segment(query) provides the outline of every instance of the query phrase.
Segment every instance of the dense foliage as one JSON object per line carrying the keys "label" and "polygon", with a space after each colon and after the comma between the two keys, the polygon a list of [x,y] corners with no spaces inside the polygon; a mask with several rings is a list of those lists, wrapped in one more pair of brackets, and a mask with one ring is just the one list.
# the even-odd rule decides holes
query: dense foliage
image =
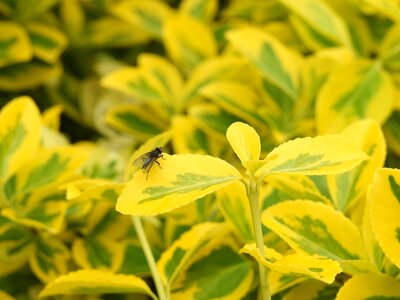
{"label": "dense foliage", "polygon": [[[0,299],[35,299],[40,297],[92,299],[94,293],[108,299],[270,299],[376,299],[400,299],[400,118],[400,4],[398,0],[233,0],[229,1],[201,0],[164,1],[159,0],[0,0],[0,139]],[[142,155],[163,146],[163,157],[141,172]]]}

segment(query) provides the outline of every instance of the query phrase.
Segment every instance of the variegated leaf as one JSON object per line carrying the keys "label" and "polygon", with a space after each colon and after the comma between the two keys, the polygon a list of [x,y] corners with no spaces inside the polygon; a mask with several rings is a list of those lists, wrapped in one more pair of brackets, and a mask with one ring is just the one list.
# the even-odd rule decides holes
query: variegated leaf
{"label": "variegated leaf", "polygon": [[377,122],[373,120],[364,120],[352,124],[341,133],[355,144],[371,158],[364,161],[352,170],[341,174],[328,176],[328,183],[329,191],[335,206],[339,210],[344,212],[361,197],[365,195],[366,191],[372,180],[373,175],[376,169],[384,165],[386,154],[386,147],[384,137],[381,128]]}
{"label": "variegated leaf", "polygon": [[387,275],[381,274],[363,274],[357,275],[349,279],[339,291],[335,300],[371,299],[394,299],[392,300],[400,299],[400,283],[394,278]]}
{"label": "variegated leaf", "polygon": [[262,222],[268,227],[276,233],[297,251],[311,255],[317,255],[340,261],[345,260],[358,260],[366,258],[366,253],[360,233],[356,226],[342,214],[331,207],[321,203],[303,200],[296,200],[279,203],[269,208],[262,214]]}
{"label": "variegated leaf", "polygon": [[400,171],[396,169],[389,169],[385,168],[377,171],[374,178],[370,195],[369,212],[372,226],[372,230],[375,234],[375,237],[386,256],[398,267],[400,267]]}
{"label": "variegated leaf", "polygon": [[40,59],[48,63],[55,63],[58,59],[61,54],[65,49],[67,45],[67,38],[64,33],[51,26],[47,26],[41,23],[32,23],[28,25],[28,31],[30,39],[33,49],[33,54]]}
{"label": "variegated leaf", "polygon": [[24,96],[15,99],[3,107],[0,113],[0,123],[4,125],[0,127],[0,176],[3,180],[23,166],[35,156],[40,142],[41,119],[39,111],[36,105],[30,97]]}
{"label": "variegated leaf", "polygon": [[180,3],[179,10],[180,13],[188,15],[205,22],[209,22],[213,20],[216,15],[218,11],[218,0],[185,0]]}
{"label": "variegated leaf", "polygon": [[369,157],[344,137],[339,135],[327,135],[325,136],[318,136],[314,138],[298,138],[285,143],[277,147],[271,152],[267,156],[263,162],[264,166],[257,171],[257,175],[263,178],[268,175],[284,173],[310,175],[337,174],[353,168],[359,164]]}
{"label": "variegated leaf", "polygon": [[114,274],[110,272],[97,270],[78,270],[80,271],[71,272],[58,278],[46,285],[39,295],[40,298],[45,297],[59,295],[72,295],[87,294],[91,295],[111,293],[113,294],[118,293],[143,293],[148,295],[154,299],[158,299],[142,279],[133,275]]}
{"label": "variegated leaf", "polygon": [[0,24],[0,51],[1,55],[0,58],[0,67],[2,67],[15,63],[25,62],[30,60],[32,56],[32,48],[29,40],[29,36],[22,26],[15,22],[6,22],[2,21]]}
{"label": "variegated leaf", "polygon": [[112,12],[118,17],[141,28],[146,31],[158,38],[162,38],[162,32],[164,24],[167,19],[173,15],[173,12],[167,4],[160,0],[150,0],[146,1],[124,1],[120,2],[116,5],[112,6]]}
{"label": "variegated leaf", "polygon": [[355,121],[366,118],[370,118],[382,123],[388,118],[392,111],[394,102],[394,87],[391,79],[378,62],[374,62],[363,60],[358,60],[341,66],[332,71],[328,79],[322,87],[319,93],[316,105],[316,119],[318,132],[322,134],[337,133]]}
{"label": "variegated leaf", "polygon": [[31,89],[40,85],[50,80],[50,78],[54,80],[60,77],[61,71],[61,64],[54,64],[50,65],[34,60],[28,63],[24,63],[8,66],[1,69],[0,76],[0,89],[10,92],[23,91],[21,90]]}
{"label": "variegated leaf", "polygon": [[189,72],[202,61],[217,54],[217,45],[210,29],[203,23],[189,16],[182,15],[178,15],[167,20],[163,29],[163,40],[167,51],[172,60],[185,71]]}
{"label": "variegated leaf", "polygon": [[36,238],[34,242],[34,250],[30,254],[29,263],[31,268],[34,273],[41,281],[46,283],[51,281],[64,274],[67,273],[68,269],[69,253],[68,248],[59,240],[55,239],[51,239]]}
{"label": "variegated leaf", "polygon": [[265,32],[254,28],[242,28],[229,32],[227,35],[228,40],[232,43],[235,48],[242,52],[246,59],[250,61],[261,73],[264,77],[283,91],[293,100],[297,99],[298,89],[298,57],[276,39]]}
{"label": "variegated leaf", "polygon": [[245,188],[243,184],[239,182],[233,184],[228,187],[224,188],[217,192],[217,197],[219,206],[224,217],[226,221],[230,223],[234,228],[235,232],[239,235],[243,242],[250,242],[254,241],[254,236],[253,232],[251,214],[249,205],[249,201],[247,197]]}
{"label": "variegated leaf", "polygon": [[154,163],[148,174],[140,171],[134,174],[131,180],[129,181],[118,199],[116,210],[124,214],[137,215],[156,215],[167,212],[191,202],[223,187],[239,179],[241,174],[232,166],[223,160],[209,156],[187,154],[177,155],[172,155],[164,154],[164,160],[160,160],[160,167]]}
{"label": "variegated leaf", "polygon": [[319,280],[326,283],[331,283],[335,280],[335,276],[342,271],[339,263],[329,259],[305,255],[301,253],[297,253],[286,255],[282,255],[273,249],[265,247],[265,257],[262,256],[255,244],[246,244],[239,252],[251,255],[260,263],[272,270],[281,273],[289,275],[301,275]]}
{"label": "variegated leaf", "polygon": [[320,0],[302,0],[295,4],[295,3],[289,0],[278,0],[284,5],[308,24],[308,26],[321,35],[320,39],[327,39],[337,44],[348,46],[351,46],[350,35],[343,21],[329,5]]}
{"label": "variegated leaf", "polygon": [[254,276],[254,272],[252,268],[252,264],[248,261],[240,257],[234,250],[227,246],[223,246],[215,249],[210,253],[194,263],[185,274],[184,278],[179,284],[176,291],[172,291],[172,298],[179,300],[194,299],[198,300],[219,299],[223,300],[238,299],[242,299],[250,290],[252,286]]}

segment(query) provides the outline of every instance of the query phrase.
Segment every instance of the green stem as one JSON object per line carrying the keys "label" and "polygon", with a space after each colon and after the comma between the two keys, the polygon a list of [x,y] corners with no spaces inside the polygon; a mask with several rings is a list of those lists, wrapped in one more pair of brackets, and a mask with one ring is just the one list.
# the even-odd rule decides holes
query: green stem
{"label": "green stem", "polygon": [[142,225],[140,217],[132,216],[132,220],[137,234],[142,247],[153,278],[155,284],[159,299],[162,300],[168,300],[169,298],[166,293],[157,269],[155,260],[153,255],[145,233]]}
{"label": "green stem", "polygon": [[[265,251],[264,247],[262,230],[261,219],[261,211],[259,205],[259,187],[255,181],[254,177],[250,177],[250,182],[247,186],[247,194],[249,199],[254,231],[255,237],[256,245],[262,256],[265,257]],[[263,300],[271,300],[270,290],[269,285],[269,271],[261,262],[258,263],[259,267],[260,281],[262,297]]]}

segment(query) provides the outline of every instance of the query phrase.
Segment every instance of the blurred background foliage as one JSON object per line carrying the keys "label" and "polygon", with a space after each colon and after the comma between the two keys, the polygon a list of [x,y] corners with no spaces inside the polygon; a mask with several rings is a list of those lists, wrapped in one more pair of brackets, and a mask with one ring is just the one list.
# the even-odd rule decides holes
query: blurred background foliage
{"label": "blurred background foliage", "polygon": [[[17,213],[15,194],[9,193],[4,201],[0,224],[21,241],[16,250],[24,249],[21,258],[31,249],[36,249],[28,268],[25,260],[16,257],[15,268],[5,271],[0,286],[15,295],[29,285],[29,291],[19,296],[23,299],[34,298],[42,284],[70,269],[97,267],[128,274],[149,274],[140,247],[127,217],[116,213],[113,205],[124,181],[125,166],[132,151],[150,139],[165,144],[168,153],[197,153],[214,155],[239,165],[225,138],[226,128],[235,121],[243,121],[254,127],[260,135],[263,155],[276,146],[292,138],[340,132],[355,121],[367,118],[376,120],[382,127],[388,147],[386,167],[400,167],[400,8],[397,0],[317,0],[313,1],[267,0],[181,0],[0,0],[0,102],[2,107],[21,95],[32,96],[42,114],[30,125],[47,127],[39,149],[53,145],[67,147],[52,155],[66,159],[70,164],[57,161],[61,167],[53,176],[60,181],[40,182],[40,192],[24,191],[33,199],[32,210],[42,204],[57,216],[49,223],[38,218],[28,209],[23,217]],[[144,222],[157,256],[195,223],[228,218],[228,207],[221,215],[213,194],[197,204],[164,218]],[[287,195],[287,181],[283,180],[265,190],[266,207],[287,198],[296,198],[297,194]],[[313,178],[319,197],[329,202],[329,196],[317,179]],[[37,256],[54,265],[54,273],[47,273],[37,260]],[[397,275],[399,269],[385,260],[385,269]],[[12,180],[2,178],[2,189],[9,190]],[[275,236],[267,236],[282,248],[287,249],[285,244]],[[52,190],[54,182],[64,187],[61,195]],[[117,218],[119,233],[106,237],[112,230]],[[111,255],[93,255],[99,247]],[[342,211],[355,218],[351,208],[345,207]],[[77,179],[87,179],[88,183],[70,184]],[[42,202],[47,196],[61,203]],[[46,154],[43,164],[54,156]],[[74,256],[73,263],[67,259],[68,254]],[[72,201],[61,204],[66,197]],[[42,175],[49,171],[42,167]],[[78,175],[69,174],[79,169]],[[102,182],[89,180],[111,180]],[[91,255],[99,259],[90,260]]]}

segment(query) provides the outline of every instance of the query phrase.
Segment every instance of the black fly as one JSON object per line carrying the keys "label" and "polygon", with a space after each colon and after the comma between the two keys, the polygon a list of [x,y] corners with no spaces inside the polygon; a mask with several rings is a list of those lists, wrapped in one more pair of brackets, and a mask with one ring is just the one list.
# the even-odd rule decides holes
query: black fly
{"label": "black fly", "polygon": [[163,152],[163,148],[161,147],[156,147],[155,149],[140,156],[131,164],[136,165],[140,165],[143,172],[147,172],[146,179],[147,180],[149,172],[152,167],[155,161],[156,162],[161,169],[160,163],[156,160],[160,158],[164,159],[162,152]]}

